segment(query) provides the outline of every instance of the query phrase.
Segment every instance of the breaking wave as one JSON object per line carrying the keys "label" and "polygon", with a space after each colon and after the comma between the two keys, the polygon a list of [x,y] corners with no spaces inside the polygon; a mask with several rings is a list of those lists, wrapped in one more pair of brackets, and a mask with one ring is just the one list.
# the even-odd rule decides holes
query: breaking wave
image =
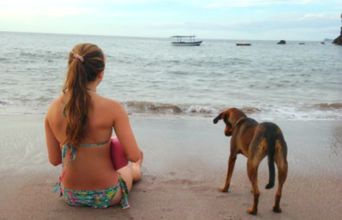
{"label": "breaking wave", "polygon": [[249,116],[257,118],[261,120],[268,119],[270,120],[275,119],[298,120],[310,120],[314,119],[323,120],[342,119],[342,103],[330,103],[332,104],[322,103],[313,105],[299,106],[296,107],[292,106],[281,106],[277,105],[259,106],[236,106],[210,105],[188,104],[179,104],[163,103],[143,101],[129,101],[123,103],[130,114],[157,115],[191,116],[208,117],[213,117],[228,108],[235,107],[240,109]]}
{"label": "breaking wave", "polygon": [[[149,114],[162,114],[191,115],[208,116],[212,116],[226,109],[226,107],[222,106],[210,106],[191,104],[193,105],[187,104],[178,104],[162,103],[143,101],[128,101],[123,103],[131,114],[138,114],[142,113]],[[261,108],[251,107],[245,107],[247,106],[239,108],[247,114],[252,114],[256,113],[261,112]]]}
{"label": "breaking wave", "polygon": [[313,105],[314,107],[319,109],[322,110],[327,110],[342,109],[342,103],[321,103]]}
{"label": "breaking wave", "polygon": [[0,100],[0,105],[7,105],[9,103],[6,101]]}
{"label": "breaking wave", "polygon": [[128,109],[129,112],[138,113],[169,113],[178,114],[182,112],[182,110],[179,106],[171,104],[160,103],[156,103],[143,101],[129,101],[124,103]]}

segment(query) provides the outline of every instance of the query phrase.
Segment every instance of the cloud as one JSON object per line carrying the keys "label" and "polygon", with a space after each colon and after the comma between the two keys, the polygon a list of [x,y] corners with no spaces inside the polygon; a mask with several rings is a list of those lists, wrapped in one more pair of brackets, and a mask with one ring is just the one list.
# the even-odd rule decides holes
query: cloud
{"label": "cloud", "polygon": [[3,8],[0,9],[0,19],[1,17],[16,18],[23,18],[30,17],[34,18],[34,17],[38,18],[55,17],[76,16],[82,14],[87,13],[91,10],[82,8],[74,7],[37,7],[29,9],[22,7],[24,8],[17,8],[13,9]]}
{"label": "cloud", "polygon": [[298,20],[302,21],[303,20],[318,20],[316,19],[323,20],[321,19],[328,20],[337,20],[338,18],[337,14],[334,14],[325,12],[321,12],[319,13],[307,13],[299,17],[298,16]]}
{"label": "cloud", "polygon": [[29,1],[21,0],[0,0],[0,17],[5,18],[10,18],[17,19],[29,17],[39,17],[42,19],[50,17],[61,17],[65,16],[78,15],[91,12],[93,8],[82,5],[74,5],[74,3],[87,2],[87,0],[82,1],[80,0],[67,1],[67,0],[52,1],[48,0],[33,0]]}
{"label": "cloud", "polygon": [[230,0],[218,0],[214,1],[210,1],[203,7],[211,9],[233,8],[257,7],[258,6],[268,6],[285,4],[290,5],[290,4],[295,5],[303,5],[312,3],[315,0],[242,0],[238,1]]}

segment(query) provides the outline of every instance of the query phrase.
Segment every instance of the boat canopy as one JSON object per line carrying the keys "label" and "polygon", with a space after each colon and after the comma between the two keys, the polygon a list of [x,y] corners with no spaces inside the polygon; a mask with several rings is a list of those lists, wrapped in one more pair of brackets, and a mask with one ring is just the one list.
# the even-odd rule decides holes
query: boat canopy
{"label": "boat canopy", "polygon": [[193,38],[197,36],[194,35],[175,35],[170,37],[174,38]]}
{"label": "boat canopy", "polygon": [[170,37],[174,38],[175,41],[180,42],[186,41],[187,42],[191,42],[196,41],[195,38],[197,36],[193,35],[175,35]]}
{"label": "boat canopy", "polygon": [[172,43],[175,46],[199,46],[202,42],[203,41],[195,40],[195,35],[173,35],[175,36],[170,36],[174,39]]}

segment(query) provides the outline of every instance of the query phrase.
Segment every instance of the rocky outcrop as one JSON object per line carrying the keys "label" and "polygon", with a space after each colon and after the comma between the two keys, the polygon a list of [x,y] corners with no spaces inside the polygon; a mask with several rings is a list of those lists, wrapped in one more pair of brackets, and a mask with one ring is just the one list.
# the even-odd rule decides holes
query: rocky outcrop
{"label": "rocky outcrop", "polygon": [[342,45],[342,35],[340,35],[340,36],[336,38],[333,42],[333,43],[338,45]]}
{"label": "rocky outcrop", "polygon": [[333,43],[338,45],[342,45],[342,26],[341,29],[340,36],[336,38],[333,42]]}
{"label": "rocky outcrop", "polygon": [[281,40],[276,44],[282,44],[280,45],[286,44],[286,41],[285,40]]}

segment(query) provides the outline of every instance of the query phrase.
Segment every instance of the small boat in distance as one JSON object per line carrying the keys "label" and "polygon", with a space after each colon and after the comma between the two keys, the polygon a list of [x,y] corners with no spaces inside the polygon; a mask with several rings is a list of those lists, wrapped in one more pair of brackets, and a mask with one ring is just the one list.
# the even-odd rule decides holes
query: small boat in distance
{"label": "small boat in distance", "polygon": [[236,46],[251,46],[251,43],[236,43]]}
{"label": "small boat in distance", "polygon": [[190,36],[182,35],[176,35],[171,37],[175,40],[172,41],[172,45],[177,46],[201,46],[199,45],[203,42],[195,39],[195,35],[188,35]]}

